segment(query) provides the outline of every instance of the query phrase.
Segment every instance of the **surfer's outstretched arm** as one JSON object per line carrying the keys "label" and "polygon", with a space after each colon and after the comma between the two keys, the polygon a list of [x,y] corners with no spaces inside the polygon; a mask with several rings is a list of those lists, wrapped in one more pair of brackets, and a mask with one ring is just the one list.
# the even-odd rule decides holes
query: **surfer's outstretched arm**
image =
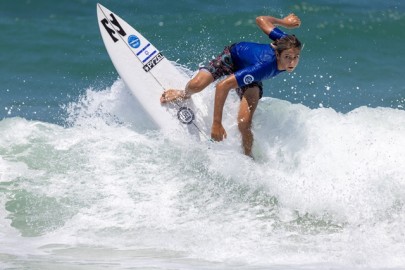
{"label": "surfer's outstretched arm", "polygon": [[301,21],[298,16],[292,13],[287,16],[283,18],[278,18],[270,16],[260,16],[256,18],[256,23],[263,32],[267,35],[269,35],[277,26],[281,26],[287,28],[296,28],[300,26],[301,22]]}

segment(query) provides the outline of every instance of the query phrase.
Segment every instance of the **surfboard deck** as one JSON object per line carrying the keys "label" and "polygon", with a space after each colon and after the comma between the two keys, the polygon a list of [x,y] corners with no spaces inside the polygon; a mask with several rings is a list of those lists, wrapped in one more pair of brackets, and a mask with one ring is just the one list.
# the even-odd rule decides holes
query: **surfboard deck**
{"label": "surfboard deck", "polygon": [[98,22],[102,38],[112,62],[121,78],[138,101],[142,108],[150,117],[153,121],[156,127],[165,131],[176,132],[180,130],[197,137],[200,139],[208,139],[205,131],[207,126],[204,123],[205,112],[197,107],[195,103],[202,102],[194,94],[192,98],[182,101],[178,101],[162,105],[159,98],[165,89],[183,89],[190,78],[174,66],[152,43],[120,17],[103,6],[97,3],[97,12]]}

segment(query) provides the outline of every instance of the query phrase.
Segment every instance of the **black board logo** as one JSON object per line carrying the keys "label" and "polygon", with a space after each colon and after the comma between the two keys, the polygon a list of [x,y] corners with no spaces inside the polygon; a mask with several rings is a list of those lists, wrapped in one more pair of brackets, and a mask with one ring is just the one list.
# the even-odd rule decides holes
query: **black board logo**
{"label": "black board logo", "polygon": [[193,112],[190,108],[186,107],[182,107],[178,109],[177,116],[180,122],[184,124],[191,124],[195,117]]}
{"label": "black board logo", "polygon": [[161,61],[164,57],[162,54],[162,53],[159,52],[159,53],[143,66],[143,69],[146,71],[144,72],[148,72]]}
{"label": "black board logo", "polygon": [[125,35],[126,37],[126,33],[124,30],[121,26],[116,18],[112,12],[110,15],[111,18],[110,21],[117,29],[116,31],[114,28],[109,28],[109,19],[108,21],[105,17],[101,22],[102,24],[114,42],[114,43],[118,41],[119,40],[115,35],[118,31],[118,34],[124,37]]}

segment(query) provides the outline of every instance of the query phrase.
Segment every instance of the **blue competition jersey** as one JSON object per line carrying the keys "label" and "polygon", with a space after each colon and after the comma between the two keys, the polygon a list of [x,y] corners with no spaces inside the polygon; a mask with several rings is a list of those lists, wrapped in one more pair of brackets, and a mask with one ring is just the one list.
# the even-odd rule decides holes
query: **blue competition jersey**
{"label": "blue competition jersey", "polygon": [[261,44],[249,42],[241,42],[233,45],[231,49],[231,54],[233,63],[236,70],[234,74],[240,88],[253,82],[258,82],[275,76],[281,72],[283,72],[277,69],[277,62],[275,50],[271,46],[270,44]]}

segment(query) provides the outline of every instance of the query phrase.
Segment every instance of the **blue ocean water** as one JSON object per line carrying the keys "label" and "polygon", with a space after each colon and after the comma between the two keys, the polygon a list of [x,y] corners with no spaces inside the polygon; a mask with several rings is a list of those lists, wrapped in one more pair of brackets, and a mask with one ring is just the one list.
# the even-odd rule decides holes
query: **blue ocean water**
{"label": "blue ocean water", "polygon": [[[305,43],[299,66],[293,74],[284,74],[265,82],[264,96],[255,114],[254,125],[256,162],[241,155],[239,136],[235,120],[238,104],[236,96],[231,93],[225,108],[224,124],[229,138],[221,144],[197,143],[189,138],[174,137],[150,129],[110,61],[99,32],[96,14],[96,1],[82,0],[52,2],[48,0],[0,1],[1,58],[0,73],[0,252],[0,268],[5,269],[386,269],[405,269],[405,78],[400,64],[405,61],[404,49],[405,3],[399,0],[379,1],[374,0],[342,1],[319,0],[302,2],[290,1],[174,1],[107,1],[100,2],[147,36],[164,55],[192,74],[199,65],[219,53],[225,45],[242,40],[266,43],[268,39],[253,23],[257,15],[269,14],[281,17],[293,12],[302,19],[302,28],[290,30]],[[208,105],[213,103],[213,85],[202,94]]]}

